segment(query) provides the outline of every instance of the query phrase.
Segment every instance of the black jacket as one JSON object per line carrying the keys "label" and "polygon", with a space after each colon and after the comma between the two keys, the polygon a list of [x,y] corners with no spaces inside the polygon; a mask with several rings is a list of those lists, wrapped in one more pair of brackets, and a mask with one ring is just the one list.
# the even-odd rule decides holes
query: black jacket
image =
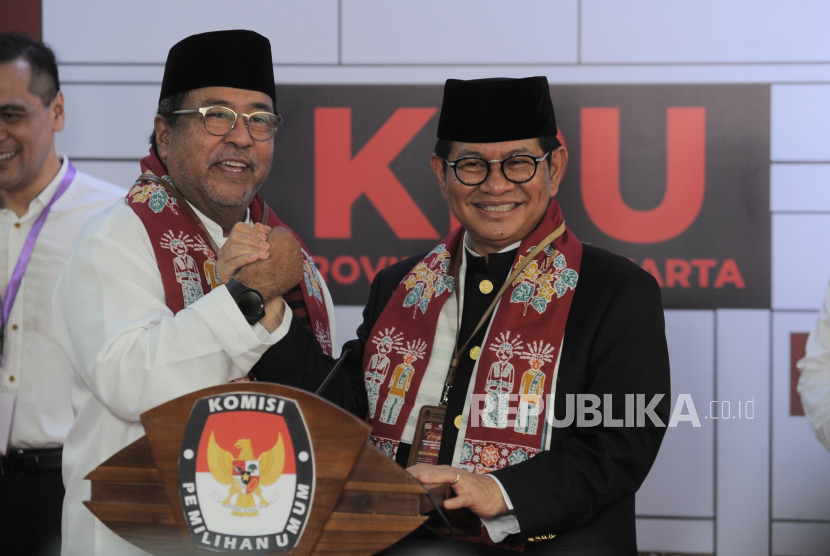
{"label": "black jacket", "polygon": [[[493,472],[503,485],[513,504],[521,529],[518,540],[555,534],[554,540],[528,543],[525,550],[555,553],[570,547],[606,547],[618,555],[636,555],[635,494],[654,462],[665,431],[646,418],[644,427],[608,427],[576,428],[576,421],[566,428],[553,428],[550,450],[521,463]],[[565,420],[567,395],[594,394],[604,401],[605,394],[612,395],[614,419],[624,419],[626,394],[643,395],[646,406],[655,394],[665,394],[653,412],[667,425],[670,407],[669,363],[659,285],[650,275],[628,260],[589,245],[584,245],[579,278],[566,326],[554,408],[556,419]],[[402,279],[422,257],[413,257],[380,271],[373,282],[356,340],[347,344],[356,349],[334,385],[328,386],[326,397],[339,403],[354,398],[357,387],[362,387],[362,351],[379,316]],[[289,342],[283,340],[262,358],[281,362],[279,367],[297,369],[288,374],[307,376],[306,382],[315,380],[331,367],[331,358],[324,357],[309,331],[292,323]],[[457,381],[452,390],[466,392],[466,384]],[[470,320],[466,301],[462,323]],[[297,351],[296,344],[308,346]],[[448,410],[448,419],[455,416]]]}

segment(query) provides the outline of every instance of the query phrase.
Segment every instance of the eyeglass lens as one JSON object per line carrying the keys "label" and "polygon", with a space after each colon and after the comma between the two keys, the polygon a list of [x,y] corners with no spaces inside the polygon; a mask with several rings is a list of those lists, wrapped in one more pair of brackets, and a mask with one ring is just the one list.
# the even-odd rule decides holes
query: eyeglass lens
{"label": "eyeglass lens", "polygon": [[[204,121],[206,128],[211,134],[218,135],[225,135],[230,132],[234,124],[235,112],[225,107],[213,107],[204,114]],[[253,138],[261,141],[269,139],[274,136],[278,123],[277,119],[274,115],[264,112],[258,112],[250,115],[247,119],[247,127],[250,133]]]}
{"label": "eyeglass lens", "polygon": [[[534,177],[537,166],[535,158],[525,155],[516,155],[504,159],[501,163],[501,171],[508,180],[515,183],[525,183]],[[456,177],[463,183],[467,185],[479,185],[487,179],[490,169],[490,163],[483,159],[475,157],[458,160],[455,166]]]}

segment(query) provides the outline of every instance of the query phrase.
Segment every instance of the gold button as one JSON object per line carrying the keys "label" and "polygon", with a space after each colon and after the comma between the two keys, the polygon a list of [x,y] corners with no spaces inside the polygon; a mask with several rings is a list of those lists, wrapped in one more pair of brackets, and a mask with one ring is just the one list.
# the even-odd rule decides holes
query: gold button
{"label": "gold button", "polygon": [[476,346],[472,348],[471,347],[470,353],[469,351],[471,359],[476,360],[477,360],[480,354],[481,350],[480,346]]}
{"label": "gold button", "polygon": [[14,376],[10,376],[8,380],[10,381],[8,382],[13,382],[15,381],[15,377]]}
{"label": "gold button", "polygon": [[461,429],[460,428],[462,421],[462,415],[458,415],[454,420],[454,423],[457,429]]}
{"label": "gold button", "polygon": [[22,225],[18,222],[17,222],[13,224],[15,228],[20,228],[21,226]]}
{"label": "gold button", "polygon": [[13,324],[11,328],[13,329],[11,330],[16,330],[18,329],[18,325],[17,324]]}
{"label": "gold button", "polygon": [[485,279],[480,282],[479,287],[480,291],[484,294],[488,294],[492,292],[493,290],[493,285],[491,281]]}

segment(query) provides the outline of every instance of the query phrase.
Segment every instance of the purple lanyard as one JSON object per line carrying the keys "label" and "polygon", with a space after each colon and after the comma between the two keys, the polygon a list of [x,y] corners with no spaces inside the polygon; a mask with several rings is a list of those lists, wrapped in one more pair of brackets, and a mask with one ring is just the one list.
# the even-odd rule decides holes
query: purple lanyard
{"label": "purple lanyard", "polygon": [[22,251],[11,276],[3,301],[2,318],[0,322],[0,367],[3,361],[5,328],[27,267],[39,235],[52,206],[62,195],[67,189],[76,175],[76,168],[68,161],[66,172],[54,195],[37,218],[34,223],[25,241]]}

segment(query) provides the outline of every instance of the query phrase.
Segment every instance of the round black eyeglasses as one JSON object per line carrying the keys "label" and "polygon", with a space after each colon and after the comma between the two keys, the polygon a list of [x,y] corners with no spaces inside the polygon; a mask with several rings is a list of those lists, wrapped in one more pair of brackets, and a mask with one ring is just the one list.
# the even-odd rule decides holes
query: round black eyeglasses
{"label": "round black eyeglasses", "polygon": [[513,155],[500,160],[488,160],[478,157],[464,157],[451,161],[445,159],[447,165],[453,168],[458,181],[467,186],[477,186],[485,182],[489,176],[492,164],[499,163],[501,171],[505,178],[513,183],[520,184],[530,181],[535,175],[539,163],[543,161],[551,152],[539,157],[521,154]]}

